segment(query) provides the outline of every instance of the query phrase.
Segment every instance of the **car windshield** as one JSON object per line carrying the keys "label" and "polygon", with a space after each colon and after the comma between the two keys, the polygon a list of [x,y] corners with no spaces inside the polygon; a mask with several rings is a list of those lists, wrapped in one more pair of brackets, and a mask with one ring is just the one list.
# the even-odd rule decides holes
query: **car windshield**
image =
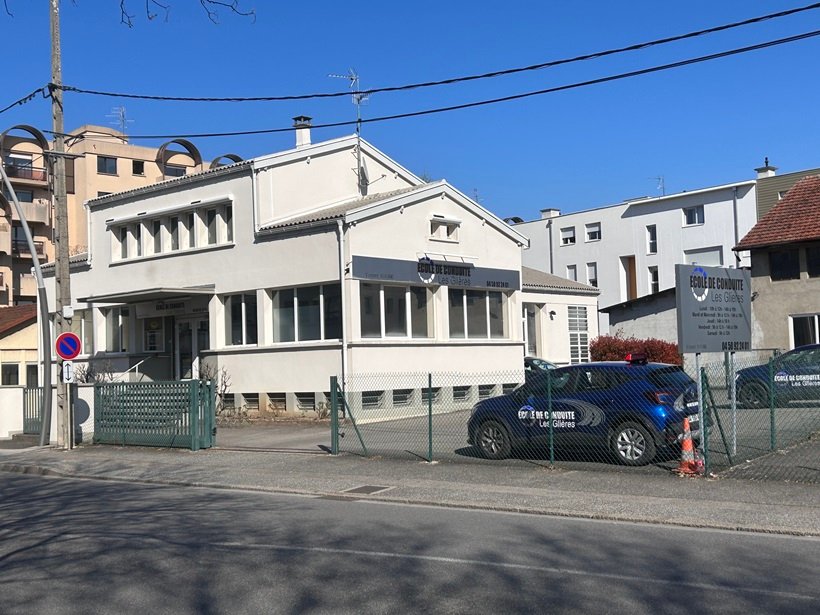
{"label": "car windshield", "polygon": [[531,366],[534,368],[545,371],[550,369],[554,369],[556,366],[549,362],[539,358],[530,358],[528,360]]}
{"label": "car windshield", "polygon": [[680,387],[684,388],[694,384],[694,380],[679,366],[670,366],[652,370],[647,377],[650,382],[658,388],[675,387]]}
{"label": "car windshield", "polygon": [[517,397],[523,399],[531,396],[542,397],[546,397],[548,389],[548,380],[551,385],[553,393],[557,394],[565,388],[570,381],[572,374],[569,370],[565,371],[561,369],[551,369],[551,370],[540,373],[517,387],[512,393]]}
{"label": "car windshield", "polygon": [[783,365],[806,365],[818,363],[818,354],[820,354],[819,350],[807,349],[803,350],[797,349],[783,355],[779,358],[778,362]]}

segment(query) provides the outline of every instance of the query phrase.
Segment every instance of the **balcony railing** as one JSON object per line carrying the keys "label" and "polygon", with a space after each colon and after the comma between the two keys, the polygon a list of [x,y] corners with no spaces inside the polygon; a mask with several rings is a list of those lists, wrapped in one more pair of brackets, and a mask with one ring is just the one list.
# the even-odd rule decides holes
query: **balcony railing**
{"label": "balcony railing", "polygon": [[[28,243],[25,239],[12,239],[12,253],[16,256],[31,256],[31,252]],[[33,241],[37,256],[45,256],[45,247],[43,241]]]}
{"label": "balcony railing", "polygon": [[12,253],[11,247],[12,233],[10,225],[4,221],[0,221],[0,252],[9,255]]}
{"label": "balcony railing", "polygon": [[12,165],[6,165],[5,169],[9,178],[45,182],[48,176],[46,168],[23,165]]}
{"label": "balcony railing", "polygon": [[[51,204],[48,199],[37,198],[32,202],[21,202],[20,205],[28,223],[35,223],[50,224]],[[20,220],[16,208],[12,207],[12,219],[16,221]]]}

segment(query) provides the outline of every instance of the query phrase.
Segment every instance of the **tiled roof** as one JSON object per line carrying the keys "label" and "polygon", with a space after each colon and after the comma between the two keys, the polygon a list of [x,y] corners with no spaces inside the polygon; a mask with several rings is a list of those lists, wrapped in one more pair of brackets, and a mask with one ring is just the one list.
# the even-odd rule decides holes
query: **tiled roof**
{"label": "tiled roof", "polygon": [[776,205],[758,221],[734,249],[743,250],[807,241],[820,240],[820,175],[812,175],[799,180]]}
{"label": "tiled roof", "polygon": [[37,306],[34,304],[6,307],[0,308],[0,337],[11,332],[21,326],[33,323],[36,319],[36,314]]}
{"label": "tiled roof", "polygon": [[569,291],[574,292],[579,292],[583,294],[597,295],[601,292],[595,287],[574,281],[528,267],[522,267],[522,286],[524,290],[555,290],[565,292]]}
{"label": "tiled roof", "polygon": [[378,193],[321,209],[306,213],[262,226],[259,230],[264,231],[287,228],[304,224],[336,219],[342,217],[347,213],[374,203],[428,187],[429,184],[418,185],[383,193]]}

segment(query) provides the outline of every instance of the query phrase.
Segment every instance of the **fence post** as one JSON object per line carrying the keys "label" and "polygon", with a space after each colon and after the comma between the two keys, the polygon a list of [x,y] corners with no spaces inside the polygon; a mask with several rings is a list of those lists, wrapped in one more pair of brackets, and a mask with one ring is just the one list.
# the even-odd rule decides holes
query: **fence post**
{"label": "fence post", "polygon": [[[701,442],[703,451],[704,465],[704,475],[708,477],[710,472],[709,437],[709,429],[708,425],[709,413],[702,406],[700,409],[700,416]],[[704,406],[706,403],[706,396],[704,392],[711,394],[709,387],[705,368],[701,366],[699,376],[699,385],[701,392],[701,396]],[[715,408],[715,413],[718,411]]]}
{"label": "fence post", "polygon": [[200,381],[191,379],[189,389],[189,429],[191,438],[190,442],[191,450],[195,451],[199,450],[199,397]]}
{"label": "fence post", "polygon": [[550,462],[551,466],[554,465],[555,458],[554,455],[554,433],[552,389],[552,373],[547,370],[547,399],[548,421],[549,443]]}
{"label": "fence post", "polygon": [[774,388],[775,384],[774,379],[774,367],[773,358],[769,358],[769,367],[768,371],[769,375],[769,398],[770,420],[770,450],[776,450],[776,435],[775,412],[775,399]]}
{"label": "fence post", "polygon": [[428,373],[428,462],[433,462],[433,448],[432,425],[432,377],[431,373]]}
{"label": "fence post", "polygon": [[330,381],[331,407],[331,455],[338,455],[338,444],[339,446],[338,435],[339,426],[338,417],[338,381],[337,376],[331,376]]}

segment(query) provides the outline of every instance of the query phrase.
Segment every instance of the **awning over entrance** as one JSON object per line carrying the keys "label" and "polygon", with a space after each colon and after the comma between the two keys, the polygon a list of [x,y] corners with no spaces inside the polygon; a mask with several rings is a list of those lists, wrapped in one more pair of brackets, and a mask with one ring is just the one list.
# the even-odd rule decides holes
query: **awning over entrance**
{"label": "awning over entrance", "polygon": [[195,296],[202,296],[213,295],[215,291],[215,285],[207,285],[203,286],[183,287],[160,287],[148,289],[123,291],[123,292],[77,298],[79,302],[94,303],[130,303],[158,301]]}

